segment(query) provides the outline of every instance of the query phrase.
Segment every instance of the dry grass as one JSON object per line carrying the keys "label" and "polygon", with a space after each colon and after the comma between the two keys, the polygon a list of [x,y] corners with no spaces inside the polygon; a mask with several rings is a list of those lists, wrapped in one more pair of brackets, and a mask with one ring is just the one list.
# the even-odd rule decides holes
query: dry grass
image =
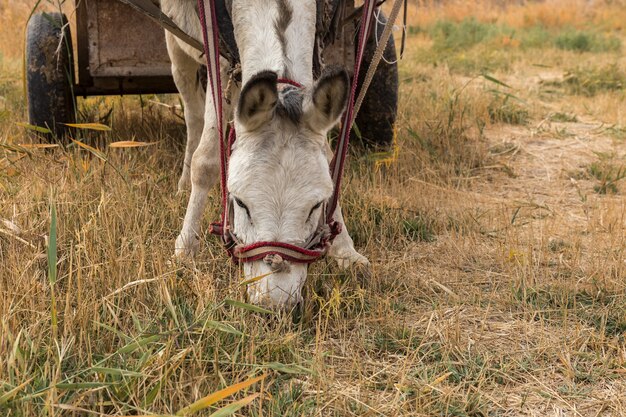
{"label": "dry grass", "polygon": [[[79,146],[47,150],[15,146],[31,140],[15,122],[25,120],[19,69],[20,47],[14,41],[23,29],[2,24],[0,32],[0,388],[0,414],[11,416],[171,413],[220,388],[267,371],[271,375],[249,392],[263,391],[263,396],[239,415],[265,416],[570,415],[575,416],[626,415],[626,181],[615,176],[626,156],[626,101],[623,87],[580,96],[563,84],[572,69],[625,67],[619,53],[563,51],[553,47],[525,49],[509,44],[504,50],[486,41],[475,45],[477,58],[497,52],[512,62],[494,67],[486,78],[470,67],[454,67],[455,51],[442,54],[436,63],[419,59],[430,52],[434,42],[425,32],[410,37],[403,63],[397,152],[387,155],[353,155],[343,198],[349,227],[359,248],[373,260],[375,275],[363,285],[325,260],[312,268],[304,306],[299,316],[262,314],[227,300],[245,301],[237,269],[230,265],[217,241],[207,234],[194,266],[170,262],[173,243],[184,213],[185,198],[174,194],[181,163],[184,128],[181,119],[163,107],[137,98],[95,98],[80,101],[84,121],[109,123],[112,132],[83,132],[77,138],[103,151],[105,162]],[[576,8],[561,0],[492,9],[487,3],[447,2],[419,9],[410,23],[427,26],[439,19],[458,21],[471,14],[479,21],[522,27],[540,22],[550,28],[569,26],[606,31],[626,42],[617,24],[625,9],[616,2]],[[57,210],[58,256],[56,280],[52,279],[47,259],[52,207]],[[27,2],[0,2],[0,22],[24,22]],[[159,143],[146,148],[114,149],[107,146],[111,141],[131,139]],[[207,209],[205,225],[215,217],[217,193]]]}
{"label": "dry grass", "polygon": [[472,16],[481,21],[493,23],[503,23],[516,28],[530,27],[539,25],[551,28],[570,26],[581,28],[598,25],[607,30],[622,30],[626,21],[626,4],[623,0],[590,2],[583,0],[549,0],[543,1],[521,0],[516,1],[496,0],[475,0],[471,1],[455,0],[412,0],[411,23],[418,25],[427,25],[441,19],[448,19],[460,21]]}

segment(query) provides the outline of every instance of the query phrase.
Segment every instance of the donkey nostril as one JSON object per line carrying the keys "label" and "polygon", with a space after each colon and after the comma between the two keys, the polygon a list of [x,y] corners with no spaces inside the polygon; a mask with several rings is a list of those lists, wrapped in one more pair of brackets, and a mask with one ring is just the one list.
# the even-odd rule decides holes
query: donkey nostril
{"label": "donkey nostril", "polygon": [[284,262],[284,261],[282,257],[278,254],[272,254],[265,256],[264,261],[274,272],[278,272],[282,271],[289,266]]}
{"label": "donkey nostril", "polygon": [[281,256],[277,254],[271,254],[266,256],[265,255],[264,261],[267,265],[272,267],[276,267],[280,266],[283,262],[283,260]]}

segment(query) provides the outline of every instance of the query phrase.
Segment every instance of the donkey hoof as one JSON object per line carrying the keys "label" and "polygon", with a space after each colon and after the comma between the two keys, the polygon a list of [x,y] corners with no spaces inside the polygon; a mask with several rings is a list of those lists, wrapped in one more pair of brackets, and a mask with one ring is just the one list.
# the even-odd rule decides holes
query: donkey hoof
{"label": "donkey hoof", "polygon": [[181,234],[177,238],[175,244],[175,250],[174,254],[176,258],[183,259],[193,259],[198,251],[199,243],[199,239],[195,236],[191,237],[187,237]]}
{"label": "donkey hoof", "polygon": [[370,281],[372,277],[372,267],[369,261],[365,258],[366,263],[358,262],[353,264],[353,268],[358,281],[362,284]]}
{"label": "donkey hoof", "polygon": [[177,193],[179,194],[190,189],[191,185],[190,174],[188,173],[183,172],[178,182],[177,189]]}
{"label": "donkey hoof", "polygon": [[335,257],[339,267],[343,269],[350,269],[354,271],[356,275],[359,280],[364,282],[369,280],[372,274],[372,269],[371,265],[369,261],[366,257],[356,252],[352,254],[347,256],[339,257]]}
{"label": "donkey hoof", "polygon": [[357,265],[365,266],[369,267],[370,263],[368,259],[364,256],[355,251],[355,252],[343,256],[339,255],[334,255],[339,267],[343,269],[348,269],[353,266],[359,266]]}

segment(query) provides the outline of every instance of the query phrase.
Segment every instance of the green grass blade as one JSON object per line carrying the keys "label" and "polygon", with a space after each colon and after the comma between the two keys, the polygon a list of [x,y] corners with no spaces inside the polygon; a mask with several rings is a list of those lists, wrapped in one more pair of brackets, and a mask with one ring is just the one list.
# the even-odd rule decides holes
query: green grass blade
{"label": "green grass blade", "polygon": [[47,253],[48,267],[48,279],[50,284],[53,285],[56,283],[57,271],[57,219],[56,206],[52,201],[50,209],[51,216],[48,247]]}
{"label": "green grass blade", "polygon": [[51,134],[52,132],[50,129],[26,123],[20,122],[17,123],[17,125],[26,129],[40,133],[47,134]]}
{"label": "green grass blade", "polygon": [[512,88],[512,87],[505,83],[488,74],[484,73],[483,72],[482,77],[489,81],[501,86],[503,86],[507,88]]}
{"label": "green grass blade", "polygon": [[356,137],[360,140],[362,140],[362,134],[355,121],[352,126],[353,132],[354,132]]}
{"label": "green grass blade", "polygon": [[55,385],[56,388],[62,390],[73,391],[83,389],[87,389],[100,388],[110,386],[114,384],[110,382],[82,382],[80,383],[60,383]]}
{"label": "green grass blade", "polygon": [[152,387],[144,399],[143,402],[144,407],[146,408],[152,405],[161,389],[161,385],[162,385],[161,381],[160,381],[156,383],[154,387]]}
{"label": "green grass blade", "polygon": [[95,156],[103,161],[107,162],[107,157],[104,153],[97,149],[80,141],[72,139],[73,144],[74,143],[78,146],[88,151]]}
{"label": "green grass blade", "polygon": [[159,335],[152,335],[127,344],[114,353],[122,355],[131,353],[138,349],[139,349],[149,344],[160,340],[161,336]]}
{"label": "green grass blade", "polygon": [[4,405],[10,401],[27,385],[35,378],[33,377],[32,377],[21,384],[4,393],[0,396],[0,406]]}
{"label": "green grass blade", "polygon": [[275,312],[253,305],[234,300],[230,299],[225,299],[224,303],[231,306],[236,307],[255,312],[274,315],[276,313]]}
{"label": "green grass blade", "polygon": [[128,336],[114,328],[114,327],[107,325],[98,321],[99,322],[94,322],[97,326],[102,328],[115,334],[121,339],[122,339],[126,342],[130,342],[133,340],[132,337]]}
{"label": "green grass blade", "polygon": [[262,366],[263,368],[267,368],[286,374],[308,374],[312,375],[316,373],[312,370],[297,364],[291,364],[287,365],[279,362],[272,362]]}
{"label": "green grass blade", "polygon": [[95,373],[99,373],[123,377],[142,377],[145,375],[138,372],[126,370],[118,368],[96,367],[92,367],[90,370]]}
{"label": "green grass blade", "polygon": [[51,317],[52,335],[55,340],[57,335],[58,327],[57,308],[54,288],[57,277],[57,262],[58,258],[57,249],[57,216],[55,203],[51,201],[50,208],[50,213],[51,217],[49,235],[47,252],[48,270],[48,279],[51,291]]}
{"label": "green grass blade", "polygon": [[211,320],[207,320],[204,324],[205,324],[205,327],[209,327],[225,333],[234,334],[234,335],[243,336],[244,334],[229,324]]}

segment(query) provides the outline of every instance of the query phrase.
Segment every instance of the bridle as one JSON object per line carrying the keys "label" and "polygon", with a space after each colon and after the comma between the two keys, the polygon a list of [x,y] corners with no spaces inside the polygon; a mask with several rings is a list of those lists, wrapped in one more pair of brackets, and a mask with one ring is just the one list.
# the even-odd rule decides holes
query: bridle
{"label": "bridle", "polygon": [[225,218],[225,223],[216,222],[211,224],[211,233],[221,236],[225,248],[233,260],[238,263],[243,262],[250,262],[265,259],[269,256],[280,256],[280,260],[298,263],[311,263],[325,255],[328,248],[335,236],[341,232],[341,223],[335,221],[329,226],[325,221],[325,211],[320,216],[317,228],[302,246],[281,242],[261,241],[246,245],[232,232],[233,206],[233,200],[229,199],[227,207],[228,214]]}
{"label": "bridle", "polygon": [[[198,6],[203,37],[209,83],[216,115],[220,154],[220,177],[222,212],[220,221],[211,224],[211,233],[219,235],[227,251],[235,262],[250,262],[275,257],[297,263],[311,263],[324,256],[333,240],[341,231],[341,224],[333,219],[339,198],[341,183],[348,146],[351,127],[354,120],[354,101],[356,94],[359,72],[370,30],[374,22],[373,17],[377,4],[377,0],[364,0],[363,13],[360,25],[352,82],[347,107],[342,117],[340,135],[330,166],[331,176],[333,183],[333,192],[330,198],[325,204],[316,230],[302,247],[283,242],[269,242],[263,241],[244,245],[232,231],[232,221],[234,209],[233,202],[228,193],[227,180],[228,161],[232,147],[236,139],[235,128],[231,125],[227,145],[224,140],[222,101],[222,93],[219,60],[219,40],[218,27],[215,9],[215,0],[198,0]],[[298,88],[303,88],[300,84],[292,80],[278,79],[279,83],[288,84]],[[205,1],[209,7],[205,9]]]}
{"label": "bridle", "polygon": [[[327,223],[326,218],[326,208],[327,202],[324,203],[316,228],[309,238],[300,246],[283,242],[261,241],[246,245],[241,241],[233,231],[234,211],[233,198],[227,193],[226,202],[222,201],[223,216],[221,221],[212,223],[210,232],[221,237],[222,241],[227,252],[235,262],[250,262],[265,259],[269,256],[280,256],[280,260],[301,263],[311,263],[325,255],[330,244],[341,231],[341,223],[334,221]],[[226,162],[228,163],[236,138],[234,124],[230,123]],[[302,90],[302,85],[290,79],[278,78],[276,83],[292,86]]]}

